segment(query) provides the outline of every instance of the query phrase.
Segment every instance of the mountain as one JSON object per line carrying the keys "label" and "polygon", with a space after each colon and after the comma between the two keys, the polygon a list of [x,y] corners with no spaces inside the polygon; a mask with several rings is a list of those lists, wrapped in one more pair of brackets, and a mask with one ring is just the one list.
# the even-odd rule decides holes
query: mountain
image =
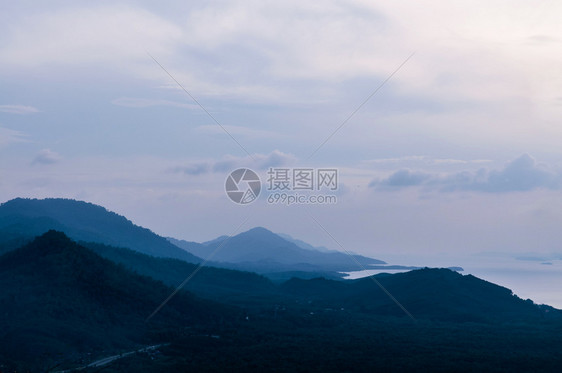
{"label": "mountain", "polygon": [[232,315],[232,311],[209,301],[202,300],[184,292],[178,293],[148,324],[145,320],[173,290],[154,279],[133,273],[79,245],[60,232],[49,231],[25,246],[0,256],[0,347],[0,365],[37,371],[39,366],[44,369],[49,365],[55,365],[88,353],[108,352],[161,341],[173,330],[216,322],[220,319]]}
{"label": "mountain", "polygon": [[172,258],[157,258],[125,248],[121,248],[95,243],[80,242],[81,245],[90,249],[99,255],[114,262],[122,265],[126,268],[137,273],[154,278],[170,286],[177,286],[197,270],[197,272],[183,288],[201,297],[231,304],[246,304],[248,298],[271,297],[277,290],[273,283],[263,276],[250,272],[245,272],[205,266],[200,268],[195,264]]}
{"label": "mountain", "polygon": [[78,241],[97,242],[109,245],[129,248],[150,255],[158,257],[171,257],[194,263],[200,263],[201,259],[175,246],[163,237],[157,235],[148,229],[135,225],[124,217],[109,211],[100,206],[85,202],[68,199],[26,199],[18,198],[6,202],[0,205],[0,253],[8,251],[29,240],[52,229],[65,232],[71,238]]}
{"label": "mountain", "polygon": [[287,295],[286,299],[265,303],[259,312],[251,312],[233,328],[223,329],[213,335],[181,335],[160,351],[159,355],[135,354],[104,370],[109,373],[126,371],[173,372],[342,372],[561,372],[562,322],[560,311],[517,298],[507,289],[470,276],[464,276],[445,269],[422,269],[403,274],[376,276],[378,280],[412,313],[416,320],[411,319],[370,279],[351,281],[308,280],[294,279],[278,288]]}
{"label": "mountain", "polygon": [[[508,289],[471,276],[444,269],[423,269],[391,275],[386,274],[355,280],[304,279],[294,278],[277,285],[257,274],[205,267],[199,270],[180,292],[147,324],[146,317],[173,291],[173,287],[191,275],[199,267],[181,260],[155,257],[124,248],[117,248],[97,243],[75,243],[61,232],[49,231],[26,245],[0,256],[0,370],[5,371],[50,371],[83,367],[93,360],[117,356],[116,362],[102,368],[106,371],[224,371],[235,368],[241,371],[265,371],[277,369],[315,371],[323,361],[322,371],[350,371],[349,367],[359,367],[353,371],[426,370],[446,365],[445,371],[502,371],[524,366],[526,370],[556,371],[562,361],[558,353],[561,347],[562,311],[518,298]],[[155,344],[166,344],[156,353],[118,354]],[[378,281],[416,320],[412,320],[379,286]],[[257,237],[270,237],[270,231],[258,229]]]}
{"label": "mountain", "polygon": [[211,244],[218,243],[219,243],[229,238],[230,237],[226,235],[222,235],[212,240],[204,242],[201,244],[207,246]]}
{"label": "mountain", "polygon": [[306,249],[262,227],[258,227],[229,238],[222,237],[201,245],[195,245],[190,242],[170,239],[177,246],[183,248],[202,258],[206,258],[212,255],[211,259],[220,265],[238,269],[242,269],[264,273],[305,271],[310,272],[341,271],[348,271],[360,269],[355,261],[357,261],[366,268],[375,264],[386,264],[382,261],[354,254],[352,259],[347,254],[336,251],[324,252],[312,249]]}
{"label": "mountain", "polygon": [[293,238],[293,237],[287,234],[281,233],[276,233],[277,235],[290,242],[291,242],[304,249],[317,251],[326,252],[333,252],[335,251],[322,246],[318,247],[313,246],[301,240]]}
{"label": "mountain", "polygon": [[[347,254],[335,251],[320,251],[302,241],[282,237],[264,228],[255,228],[231,238],[225,236],[203,243],[176,240],[159,236],[145,228],[135,225],[124,217],[99,206],[90,203],[68,199],[28,199],[16,198],[0,205],[0,253],[14,249],[51,229],[64,232],[74,240],[84,242],[94,242],[115,247],[128,248],[148,255],[180,259],[192,263],[200,263],[218,248],[209,265],[239,270],[250,271],[271,275],[278,280],[287,279],[294,276],[311,277],[310,273],[332,277],[340,276],[337,272],[361,269]],[[367,269],[370,265],[385,264],[380,260],[354,255],[354,259],[358,261]]]}
{"label": "mountain", "polygon": [[548,317],[562,321],[562,311],[546,306],[535,305],[531,300],[523,300],[512,293],[510,289],[491,283],[470,275],[463,275],[449,269],[425,268],[403,273],[378,275],[373,277],[349,281],[336,281],[324,279],[305,280],[301,279],[291,279],[282,285],[283,291],[298,297],[301,301],[324,308],[356,310],[365,313],[382,315],[405,316],[404,311],[379,287],[378,282],[411,314],[416,318],[444,321],[463,322],[512,322],[516,320],[540,320]]}

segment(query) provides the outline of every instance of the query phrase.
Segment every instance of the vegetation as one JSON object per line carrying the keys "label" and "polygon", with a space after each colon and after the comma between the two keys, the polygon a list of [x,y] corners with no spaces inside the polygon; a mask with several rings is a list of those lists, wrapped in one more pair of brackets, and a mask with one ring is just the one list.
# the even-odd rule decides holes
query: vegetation
{"label": "vegetation", "polygon": [[[80,217],[72,215],[71,208],[50,213],[51,202],[30,205],[28,200],[15,200],[0,206],[0,372],[29,371],[47,371],[84,368],[95,373],[101,369],[109,372],[229,371],[352,372],[397,371],[527,371],[562,372],[562,311],[518,298],[509,289],[446,269],[422,269],[393,275],[383,274],[370,278],[343,281],[324,272],[289,272],[281,274],[273,281],[259,274],[219,268],[198,266],[176,258],[157,257],[125,248],[110,246],[114,242],[132,244],[145,240],[145,251],[160,249],[160,237],[98,207],[79,204],[79,211],[93,216]],[[197,272],[153,318],[148,318],[176,287]],[[89,363],[113,355],[120,357],[103,367],[85,368]],[[82,237],[95,237],[97,242],[74,242],[64,234],[68,231]],[[66,232],[42,231],[54,225]],[[271,232],[258,231],[258,238],[269,237]],[[382,290],[381,285],[391,293],[399,305]],[[111,224],[99,222],[109,215]],[[302,278],[282,279],[292,274]],[[151,345],[160,345],[153,349],[142,349]],[[409,317],[400,306],[405,308],[414,318]],[[76,200],[70,203],[76,209]],[[117,238],[107,239],[113,233]]]}
{"label": "vegetation", "polygon": [[179,248],[147,229],[135,225],[124,217],[109,211],[102,207],[89,203],[68,199],[27,199],[17,198],[4,203],[0,207],[0,250],[6,251],[14,246],[9,244],[10,239],[15,236],[24,237],[29,240],[52,229],[62,231],[74,240],[97,242],[115,246],[133,248],[137,251],[155,256],[176,258],[195,263],[201,262],[201,259]]}
{"label": "vegetation", "polygon": [[156,258],[124,248],[118,248],[102,244],[82,242],[83,246],[87,247],[101,256],[114,262],[122,264],[126,268],[135,272],[161,281],[167,285],[175,287],[179,285],[196,270],[197,274],[184,286],[184,289],[204,297],[226,303],[242,305],[246,305],[257,298],[272,298],[277,289],[271,281],[264,277],[255,273],[238,271],[212,267],[204,267],[200,268],[195,264],[172,258]]}
{"label": "vegetation", "polygon": [[215,330],[206,334],[199,333],[179,338],[170,345],[161,349],[157,355],[138,354],[117,362],[106,368],[106,372],[144,371],[149,372],[191,371],[202,372],[402,372],[406,371],[455,372],[559,372],[562,365],[561,324],[525,325],[496,325],[472,323],[447,323],[424,321],[413,322],[409,319],[355,314],[348,311],[311,314],[304,309],[299,312],[295,311],[279,314],[275,317],[253,319],[237,324],[236,328]]}
{"label": "vegetation", "polygon": [[139,345],[167,340],[181,328],[204,324],[212,324],[233,316],[232,310],[209,301],[199,299],[185,292],[175,297],[148,323],[144,321],[173,290],[160,282],[128,271],[123,267],[103,258],[71,241],[61,232],[49,231],[29,244],[0,257],[0,347],[0,360],[6,369],[35,369],[70,361],[77,356],[89,353],[101,354],[105,351],[117,351]]}

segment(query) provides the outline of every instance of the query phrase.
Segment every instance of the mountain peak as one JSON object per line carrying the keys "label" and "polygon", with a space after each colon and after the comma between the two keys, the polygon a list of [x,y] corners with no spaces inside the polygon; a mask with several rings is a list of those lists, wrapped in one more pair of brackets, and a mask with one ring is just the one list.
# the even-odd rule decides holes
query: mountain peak
{"label": "mountain peak", "polygon": [[194,256],[170,243],[164,238],[145,228],[136,225],[126,218],[101,206],[87,202],[61,198],[33,199],[16,198],[0,205],[0,233],[6,236],[19,234],[28,238],[40,235],[52,229],[63,232],[74,241],[96,242],[119,247],[126,247],[150,255],[160,257],[171,257],[194,263],[201,262],[201,259]]}
{"label": "mountain peak", "polygon": [[[173,289],[154,279],[137,274],[105,258],[69,239],[64,233],[53,230],[49,230],[26,245],[0,256],[0,303],[1,307],[0,328],[0,370],[5,371],[6,364],[14,359],[37,364],[37,368],[20,370],[27,371],[51,371],[46,367],[77,360],[74,356],[88,352],[129,349],[155,337],[160,332],[162,325],[167,325],[164,330],[202,324],[215,319],[217,313],[227,318],[229,314],[220,307],[184,292],[176,295],[157,315],[155,325],[145,322],[146,318]],[[11,372],[17,369],[7,368]]]}
{"label": "mountain peak", "polygon": [[[264,227],[258,226],[229,238],[217,239],[204,243],[200,248],[185,242],[172,241],[181,247],[201,257],[207,257],[213,251],[213,260],[223,263],[227,263],[234,268],[249,270],[264,273],[295,271],[337,271],[354,270],[356,266],[346,253],[336,251],[328,252],[321,252],[310,245],[306,249]],[[359,260],[367,266],[371,264],[383,264],[384,262],[374,259],[356,255],[355,259]]]}
{"label": "mountain peak", "polygon": [[252,234],[269,235],[273,235],[277,236],[276,234],[269,230],[263,227],[260,226],[252,228],[245,232],[240,233],[243,234]]}
{"label": "mountain peak", "polygon": [[40,236],[36,237],[33,243],[38,244],[48,243],[53,244],[61,244],[65,245],[69,244],[73,242],[65,233],[51,229]]}
{"label": "mountain peak", "polygon": [[64,240],[71,241],[69,237],[63,232],[52,229],[43,234],[43,235],[37,237],[37,239],[51,239]]}
{"label": "mountain peak", "polygon": [[[43,199],[29,198],[22,198],[18,197],[0,204],[3,210],[12,210],[20,214],[22,213],[29,214],[40,214],[50,210],[55,206],[58,208],[68,208],[72,207],[74,208],[78,207],[92,211],[110,213],[107,209],[101,206],[88,202],[66,198],[47,198]],[[118,216],[123,219],[126,219],[118,214],[111,213]]]}

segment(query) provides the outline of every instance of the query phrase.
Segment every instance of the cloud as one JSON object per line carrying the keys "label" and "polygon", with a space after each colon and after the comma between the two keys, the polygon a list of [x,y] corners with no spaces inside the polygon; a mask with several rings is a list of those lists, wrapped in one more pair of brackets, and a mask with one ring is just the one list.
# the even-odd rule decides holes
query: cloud
{"label": "cloud", "polygon": [[421,172],[417,172],[411,171],[407,169],[403,169],[391,174],[388,178],[381,181],[373,182],[369,183],[371,187],[376,185],[387,188],[400,188],[404,187],[417,186],[422,184],[432,176],[426,173]]}
{"label": "cloud", "polygon": [[266,169],[272,167],[276,167],[285,166],[289,164],[293,163],[297,160],[293,155],[285,153],[275,150],[267,155],[263,156],[256,157],[257,163],[257,169]]}
{"label": "cloud", "polygon": [[40,111],[36,108],[31,106],[19,105],[0,105],[0,112],[2,112],[14,114],[25,114],[36,113]]}
{"label": "cloud", "polygon": [[541,44],[542,43],[561,43],[562,41],[560,38],[548,35],[544,35],[538,34],[540,35],[535,35],[531,36],[528,38],[531,43]]}
{"label": "cloud", "polygon": [[21,132],[5,128],[0,127],[0,146],[2,146],[13,143],[22,142],[27,142],[26,135]]}
{"label": "cloud", "polygon": [[436,189],[446,192],[451,192],[460,190],[493,193],[522,192],[541,188],[548,189],[559,189],[562,185],[562,173],[552,171],[540,164],[527,153],[509,162],[501,170],[489,170],[482,168],[475,172],[465,171],[449,174],[440,174],[404,169],[396,171],[386,178],[373,180],[368,186],[384,190],[397,190],[409,187],[422,186],[428,189]]}
{"label": "cloud", "polygon": [[524,153],[523,155],[507,164],[505,168],[499,171],[495,170],[488,172],[487,175],[482,171],[466,184],[459,184],[460,188],[488,192],[499,192],[526,191],[540,188],[557,189],[560,187],[561,175],[552,172],[537,163],[534,158]]}
{"label": "cloud", "polygon": [[192,109],[198,108],[198,106],[193,104],[183,102],[179,102],[166,100],[150,99],[136,98],[124,97],[114,99],[111,103],[115,105],[134,108],[142,108],[156,106],[165,106]]}
{"label": "cloud", "polygon": [[391,163],[395,163],[407,161],[423,161],[427,159],[427,156],[419,155],[412,155],[414,156],[409,156],[390,158],[379,158],[375,159],[365,160],[364,163],[370,164]]}
{"label": "cloud", "polygon": [[120,5],[110,6],[78,5],[77,6],[55,9],[39,9],[34,12],[16,13],[15,19],[4,27],[4,40],[2,50],[3,57],[0,61],[3,65],[18,69],[41,66],[46,64],[66,66],[73,66],[85,63],[112,63],[131,68],[131,60],[147,59],[145,49],[164,54],[165,49],[178,41],[181,36],[181,30],[172,23],[148,11]]}
{"label": "cloud", "polygon": [[265,170],[271,167],[279,167],[288,165],[296,162],[296,158],[292,154],[284,153],[278,150],[275,150],[268,154],[253,154],[253,159],[249,157],[237,157],[229,155],[219,160],[208,160],[193,162],[183,166],[178,166],[171,170],[174,172],[181,172],[190,175],[199,175],[211,173],[224,173],[229,172],[237,168],[247,167],[256,170]]}
{"label": "cloud", "polygon": [[[249,139],[264,138],[280,137],[281,134],[271,131],[249,128],[250,127],[227,125],[223,125],[224,129],[233,136],[249,138]],[[203,125],[195,128],[195,130],[199,133],[211,135],[218,135],[223,136],[225,133],[223,129],[217,125]]]}
{"label": "cloud", "polygon": [[33,165],[48,165],[57,163],[62,159],[60,155],[57,153],[49,149],[43,149],[35,156],[31,163]]}
{"label": "cloud", "polygon": [[24,139],[25,135],[22,132],[0,127],[0,145],[4,145],[9,143],[18,142],[22,142],[27,141]]}
{"label": "cloud", "polygon": [[491,161],[492,160],[484,159],[478,159],[466,160],[447,158],[435,158],[437,159],[432,159],[433,164],[465,164],[474,163],[472,164],[481,163],[490,163]]}
{"label": "cloud", "polygon": [[447,164],[459,164],[482,163],[488,163],[492,160],[482,159],[471,159],[467,160],[450,158],[437,158],[429,156],[421,155],[414,155],[412,156],[407,156],[391,158],[381,158],[366,160],[362,163],[371,164],[388,164],[410,162],[416,162],[428,164],[434,164],[438,165]]}
{"label": "cloud", "polygon": [[[357,1],[345,3],[331,0],[318,4],[292,0],[287,2],[208,1],[204,5],[194,2],[162,8],[145,1],[141,4],[93,5],[77,1],[72,7],[54,6],[34,6],[32,13],[24,6],[14,7],[1,31],[0,66],[20,70],[45,66],[51,70],[70,67],[83,65],[106,66],[178,88],[146,55],[145,50],[150,51],[195,97],[226,96],[231,101],[302,104],[339,102],[351,92],[361,92],[366,84],[372,85],[371,91],[415,49],[422,51],[392,79],[392,89],[408,94],[417,105],[422,99],[440,104],[440,108],[473,102],[508,100],[531,83],[530,92],[543,92],[542,84],[549,84],[554,94],[559,92],[555,79],[544,71],[556,71],[559,52],[555,45],[546,50],[550,58],[541,58],[525,49],[524,43],[530,36],[522,31],[520,15],[526,10],[508,9],[497,4],[485,4],[491,10],[484,18],[473,5],[452,5],[446,1],[436,1],[429,10],[395,3]],[[558,36],[558,22],[543,22],[534,39],[547,40]],[[497,14],[501,14],[500,21],[508,23],[498,29]],[[521,64],[510,64],[514,57],[523,58]],[[507,45],[515,48],[490,48],[490,45]],[[551,4],[551,14],[556,14],[559,5]],[[401,111],[408,110],[401,100]],[[520,30],[515,34],[504,30]],[[347,80],[346,87],[337,86]],[[387,95],[391,87],[385,87]]]}
{"label": "cloud", "polygon": [[210,163],[206,162],[198,162],[200,163],[195,163],[180,167],[176,168],[175,171],[180,171],[186,174],[191,175],[197,175],[209,173],[211,171],[211,167]]}

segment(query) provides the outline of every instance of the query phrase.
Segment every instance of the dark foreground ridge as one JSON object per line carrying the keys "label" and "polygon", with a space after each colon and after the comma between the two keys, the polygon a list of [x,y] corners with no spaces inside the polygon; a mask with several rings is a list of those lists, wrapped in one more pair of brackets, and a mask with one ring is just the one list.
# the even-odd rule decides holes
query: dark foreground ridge
{"label": "dark foreground ridge", "polygon": [[[180,259],[143,254],[133,247],[125,248],[98,242],[74,242],[64,232],[51,230],[34,239],[29,233],[55,223],[45,216],[70,221],[59,212],[41,211],[38,217],[27,211],[5,209],[5,204],[0,207],[0,240],[7,252],[0,257],[0,371],[55,371],[83,367],[101,360],[105,372],[234,371],[372,372],[377,371],[562,371],[562,311],[518,298],[508,289],[471,276],[465,276],[447,269],[426,268],[393,275],[379,275],[375,278],[416,318],[414,322],[369,278],[342,281],[322,277],[274,282],[260,274],[205,266],[148,324],[146,319],[176,287],[196,269],[197,265]],[[242,234],[243,241],[270,239],[284,245],[267,230],[259,229]],[[82,219],[81,232],[96,232],[106,223]],[[121,217],[121,228],[129,227],[133,224]],[[90,366],[83,371],[98,371],[103,368]],[[73,229],[61,224],[61,230],[76,230],[76,222]],[[99,219],[108,216],[102,210]],[[132,245],[139,237],[127,241]],[[317,272],[306,272],[312,278]],[[214,245],[217,241],[200,245]]]}
{"label": "dark foreground ridge", "polygon": [[0,361],[5,367],[44,368],[61,363],[71,363],[73,359],[88,353],[99,354],[103,351],[117,350],[163,340],[168,329],[212,323],[232,313],[225,307],[197,298],[186,293],[179,294],[154,319],[150,324],[145,323],[146,318],[172,290],[156,280],[133,273],[114,263],[73,242],[61,232],[49,231],[24,247],[10,252],[0,257],[0,307],[2,315],[0,319]]}
{"label": "dark foreground ridge", "polygon": [[16,198],[0,205],[0,253],[14,249],[51,229],[62,231],[75,241],[94,242],[110,246],[127,248],[153,256],[180,259],[190,263],[200,263],[214,253],[210,266],[256,272],[280,281],[296,276],[310,278],[309,273],[335,278],[344,277],[339,273],[359,269],[357,261],[365,268],[386,263],[380,260],[359,255],[354,255],[354,261],[345,253],[334,251],[318,250],[300,241],[286,238],[260,227],[238,234],[227,240],[223,237],[204,243],[200,243],[161,237],[148,229],[135,225],[126,218],[97,205],[81,201],[57,198],[41,199],[28,199]]}

